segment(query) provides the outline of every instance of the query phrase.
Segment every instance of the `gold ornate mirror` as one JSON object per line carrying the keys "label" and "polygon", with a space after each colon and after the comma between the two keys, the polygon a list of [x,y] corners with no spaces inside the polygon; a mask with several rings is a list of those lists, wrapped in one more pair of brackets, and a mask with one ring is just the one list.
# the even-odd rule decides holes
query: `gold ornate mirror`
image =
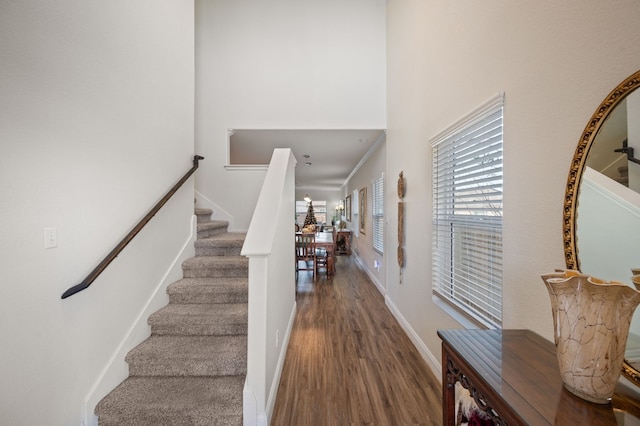
{"label": "gold ornate mirror", "polygon": [[[563,215],[563,232],[566,267],[608,280],[622,281],[632,286],[632,269],[640,269],[640,162],[635,156],[640,157],[640,90],[636,90],[640,85],[640,70],[619,84],[603,101],[593,115],[585,128],[574,155],[567,182]],[[624,376],[640,387],[640,314],[636,313],[632,322],[623,369]]]}

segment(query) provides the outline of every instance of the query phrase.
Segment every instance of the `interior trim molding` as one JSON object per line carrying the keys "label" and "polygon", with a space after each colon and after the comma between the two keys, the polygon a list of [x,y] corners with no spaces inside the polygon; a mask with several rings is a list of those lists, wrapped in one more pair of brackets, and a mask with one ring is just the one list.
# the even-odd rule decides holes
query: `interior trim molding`
{"label": "interior trim molding", "polygon": [[505,91],[500,91],[492,97],[484,102],[480,105],[431,138],[429,141],[431,147],[436,145],[453,134],[457,133],[460,129],[464,128],[482,119],[495,108],[504,106]]}

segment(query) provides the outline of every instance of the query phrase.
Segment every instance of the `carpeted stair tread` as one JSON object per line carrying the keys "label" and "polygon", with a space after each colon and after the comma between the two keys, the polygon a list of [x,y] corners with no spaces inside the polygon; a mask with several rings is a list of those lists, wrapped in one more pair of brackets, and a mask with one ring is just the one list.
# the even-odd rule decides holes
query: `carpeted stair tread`
{"label": "carpeted stair tread", "polygon": [[227,233],[229,222],[227,221],[213,220],[202,222],[197,224],[197,235],[198,239],[203,238],[208,238],[213,236],[222,234]]}
{"label": "carpeted stair tread", "polygon": [[211,220],[208,222],[201,223],[197,225],[197,228],[202,229],[209,229],[224,228],[228,227],[228,221],[216,220]]}
{"label": "carpeted stair tread", "polygon": [[196,304],[233,303],[247,303],[248,299],[248,277],[238,277],[236,278],[184,278],[171,284],[167,288],[167,292],[171,303]]}
{"label": "carpeted stair tread", "polygon": [[246,374],[246,361],[247,341],[246,336],[169,336],[153,335],[128,353],[125,360],[129,365],[129,376],[211,376],[218,375],[222,376]]}
{"label": "carpeted stair tread", "polygon": [[222,242],[229,241],[242,245],[246,237],[246,233],[242,232],[225,232],[227,233],[216,235],[203,240],[214,240]]}
{"label": "carpeted stair tread", "polygon": [[204,208],[195,208],[195,214],[197,218],[197,223],[201,223],[210,222],[213,211],[212,209]]}
{"label": "carpeted stair tread", "polygon": [[247,335],[247,303],[231,304],[170,304],[151,314],[148,320],[152,334],[169,335]]}
{"label": "carpeted stair tread", "polygon": [[194,242],[196,256],[239,256],[247,233],[225,233],[206,238],[200,238]]}
{"label": "carpeted stair tread", "polygon": [[236,376],[204,377],[130,377],[123,382],[96,406],[96,413],[99,417],[99,426],[155,426],[160,425],[183,426],[242,425],[242,396],[245,376]]}
{"label": "carpeted stair tread", "polygon": [[243,256],[197,256],[185,260],[182,265],[183,273],[183,278],[200,278],[207,277],[211,278],[228,277],[226,278],[247,276],[248,272],[248,259]]}

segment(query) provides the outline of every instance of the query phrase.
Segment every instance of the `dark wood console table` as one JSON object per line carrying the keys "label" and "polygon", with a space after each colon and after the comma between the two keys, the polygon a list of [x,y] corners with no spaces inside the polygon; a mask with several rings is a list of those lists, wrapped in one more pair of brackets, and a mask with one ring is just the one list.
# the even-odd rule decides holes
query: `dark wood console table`
{"label": "dark wood console table", "polygon": [[563,387],[561,380],[553,343],[528,330],[439,330],[438,334],[442,341],[443,389],[443,420],[445,426],[455,425],[455,383],[459,382],[468,389],[480,408],[492,418],[497,425],[616,425],[624,413],[640,418],[640,401],[634,392],[620,385],[610,404],[595,404],[574,396]]}

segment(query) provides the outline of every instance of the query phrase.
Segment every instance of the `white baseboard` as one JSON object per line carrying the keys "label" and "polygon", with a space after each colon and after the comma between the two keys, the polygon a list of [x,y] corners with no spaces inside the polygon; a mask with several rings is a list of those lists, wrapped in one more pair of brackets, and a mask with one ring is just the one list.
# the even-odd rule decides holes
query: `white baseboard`
{"label": "white baseboard", "polygon": [[440,363],[434,355],[430,351],[419,336],[403,316],[388,296],[385,296],[385,303],[406,333],[422,357],[430,368],[442,386],[442,367]]}
{"label": "white baseboard", "polygon": [[366,266],[363,262],[361,258],[354,253],[351,254],[354,256],[355,260],[358,265],[367,275],[372,282],[383,296],[386,296],[386,288],[379,282],[378,278],[374,275],[372,273]]}
{"label": "white baseboard", "polygon": [[357,263],[362,270],[366,272],[368,276],[385,299],[385,303],[408,336],[420,354],[441,384],[442,378],[442,367],[440,363],[427,347],[422,340],[394,304],[392,300],[388,296],[386,290],[377,279],[363,263],[357,255],[353,254]]}

